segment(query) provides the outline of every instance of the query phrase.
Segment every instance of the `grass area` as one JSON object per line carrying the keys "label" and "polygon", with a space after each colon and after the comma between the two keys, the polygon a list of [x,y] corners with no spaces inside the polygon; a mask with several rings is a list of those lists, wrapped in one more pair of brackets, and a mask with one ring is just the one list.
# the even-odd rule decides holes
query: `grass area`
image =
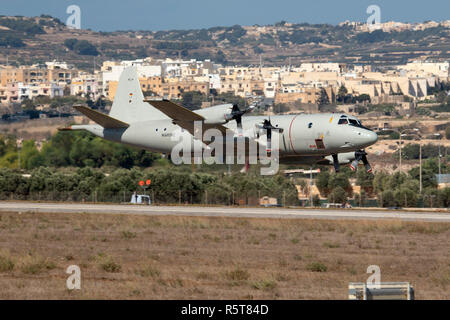
{"label": "grass area", "polygon": [[[374,264],[381,267],[381,281],[410,281],[415,288],[417,299],[450,299],[450,252],[449,247],[450,223],[403,222],[395,220],[371,221],[302,220],[251,218],[190,217],[43,213],[0,213],[0,299],[214,299],[347,299],[349,282],[364,281],[368,278],[367,267]],[[81,269],[81,290],[68,291],[66,287],[66,270],[69,265],[78,265]]]}

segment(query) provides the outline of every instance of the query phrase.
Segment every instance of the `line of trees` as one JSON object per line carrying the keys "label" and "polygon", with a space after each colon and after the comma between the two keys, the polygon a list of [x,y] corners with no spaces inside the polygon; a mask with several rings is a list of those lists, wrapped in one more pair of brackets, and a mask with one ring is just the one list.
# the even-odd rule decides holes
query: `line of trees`
{"label": "line of trees", "polygon": [[[332,173],[326,170],[322,171],[316,178],[316,185],[322,196],[327,197],[329,202],[338,203],[345,203],[349,197],[354,197],[356,203],[364,205],[368,198],[377,198],[378,204],[384,207],[391,207],[395,206],[406,207],[428,206],[443,207],[450,207],[450,188],[437,189],[436,175],[438,172],[438,167],[436,159],[429,159],[423,163],[422,172],[422,179],[423,191],[420,195],[419,178],[419,167],[415,167],[408,171],[408,173],[398,172],[391,174],[384,171],[379,171],[374,174],[368,174],[364,170],[360,170],[356,173],[356,185],[360,186],[361,192],[353,194],[353,189],[349,179],[355,175],[347,167],[339,173]],[[447,166],[442,163],[441,168],[442,172],[446,172]]]}
{"label": "line of trees", "polygon": [[151,179],[151,187],[146,192],[151,194],[158,203],[194,203],[227,204],[236,203],[240,200],[246,203],[250,198],[257,199],[265,195],[282,199],[288,205],[298,205],[296,186],[290,180],[282,175],[268,176],[235,174],[227,175],[219,173],[192,172],[191,168],[182,167],[158,168],[143,169],[135,167],[131,169],[117,169],[106,175],[102,170],[90,168],[53,169],[41,167],[30,171],[29,176],[25,176],[16,170],[5,168],[0,168],[0,199],[28,199],[72,201],[129,201],[131,194],[136,190],[140,193],[145,192],[138,186],[138,181]]}
{"label": "line of trees", "polygon": [[101,139],[86,132],[78,131],[80,132],[58,132],[38,150],[36,143],[32,140],[27,140],[23,141],[20,151],[14,136],[0,137],[0,167],[13,168],[32,169],[40,167],[66,167],[70,166],[77,167],[90,167],[97,168],[109,166],[123,168],[131,168],[135,166],[142,167],[148,167],[152,165],[154,161],[161,159],[161,155],[143,150],[130,147]]}
{"label": "line of trees", "polygon": [[[197,172],[193,172],[190,166],[174,166],[158,154],[103,140],[88,133],[80,132],[58,132],[39,149],[33,140],[23,141],[19,150],[14,136],[0,137],[0,166],[1,170],[0,189],[3,198],[17,196],[25,198],[32,196],[41,199],[55,196],[55,193],[64,193],[63,199],[81,200],[85,199],[94,201],[93,192],[103,195],[105,201],[117,201],[115,197],[119,195],[121,200],[135,190],[138,180],[151,178],[154,195],[162,202],[177,202],[202,203],[204,197],[210,198],[208,203],[231,204],[231,197],[257,198],[266,195],[284,199],[283,203],[298,205],[295,183],[301,185],[301,181],[290,180],[280,174],[273,177],[262,177],[257,174],[224,174],[225,167],[201,166]],[[450,188],[437,190],[436,175],[439,171],[436,155],[423,148],[423,155],[431,158],[423,160],[422,171],[423,192],[419,194],[419,166],[414,167],[406,173],[397,172],[392,175],[380,170],[374,174],[368,174],[361,170],[355,173],[344,166],[340,173],[329,172],[327,166],[316,178],[316,184],[322,196],[327,197],[330,202],[343,203],[350,197],[354,197],[356,203],[364,205],[368,198],[377,198],[380,206],[397,206],[410,207],[426,205],[450,207]],[[361,192],[354,194],[349,178],[356,178],[356,184],[361,187]],[[448,158],[441,161],[441,172],[449,172]],[[410,150],[404,147],[404,155],[414,159],[417,150]],[[28,178],[23,176],[24,171],[32,176]]]}

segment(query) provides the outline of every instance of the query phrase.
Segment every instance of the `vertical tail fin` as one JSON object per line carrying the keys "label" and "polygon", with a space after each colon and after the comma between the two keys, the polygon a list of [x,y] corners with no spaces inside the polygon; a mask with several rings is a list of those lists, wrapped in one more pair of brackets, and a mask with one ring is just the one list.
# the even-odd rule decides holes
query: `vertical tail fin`
{"label": "vertical tail fin", "polygon": [[168,118],[166,115],[149,104],[143,101],[144,97],[140,85],[136,67],[131,66],[124,69],[120,77],[118,85],[112,106],[109,115],[110,116],[126,123],[138,122],[147,120],[164,119]]}

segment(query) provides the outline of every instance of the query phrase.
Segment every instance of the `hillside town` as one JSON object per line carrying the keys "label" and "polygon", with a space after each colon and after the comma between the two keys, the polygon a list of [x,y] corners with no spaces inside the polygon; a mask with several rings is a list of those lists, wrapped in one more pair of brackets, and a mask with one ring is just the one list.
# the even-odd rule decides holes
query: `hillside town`
{"label": "hillside town", "polygon": [[213,93],[228,93],[245,98],[257,96],[274,99],[274,103],[292,103],[316,105],[323,104],[336,104],[341,88],[345,88],[345,93],[355,97],[357,103],[366,101],[372,104],[391,103],[396,105],[407,112],[413,112],[414,102],[425,101],[433,98],[433,89],[449,81],[449,62],[416,61],[381,71],[373,68],[369,65],[349,65],[337,63],[303,63],[298,66],[269,67],[264,65],[238,66],[222,66],[211,61],[160,59],[147,58],[128,61],[104,61],[100,69],[92,73],[82,71],[67,63],[54,61],[39,65],[13,67],[5,65],[0,67],[0,101],[2,106],[18,103],[41,96],[54,97],[69,95],[87,97],[95,101],[102,96],[113,101],[119,77],[125,67],[133,65],[137,67],[143,92],[167,99],[181,99],[183,92],[196,91],[206,95]]}

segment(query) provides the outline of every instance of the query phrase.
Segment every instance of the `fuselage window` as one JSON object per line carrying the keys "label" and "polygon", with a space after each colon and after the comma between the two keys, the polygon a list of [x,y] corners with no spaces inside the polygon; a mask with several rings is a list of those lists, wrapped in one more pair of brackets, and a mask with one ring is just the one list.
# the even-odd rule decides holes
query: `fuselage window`
{"label": "fuselage window", "polygon": [[312,128],[313,123],[309,123],[308,126],[308,128]]}

